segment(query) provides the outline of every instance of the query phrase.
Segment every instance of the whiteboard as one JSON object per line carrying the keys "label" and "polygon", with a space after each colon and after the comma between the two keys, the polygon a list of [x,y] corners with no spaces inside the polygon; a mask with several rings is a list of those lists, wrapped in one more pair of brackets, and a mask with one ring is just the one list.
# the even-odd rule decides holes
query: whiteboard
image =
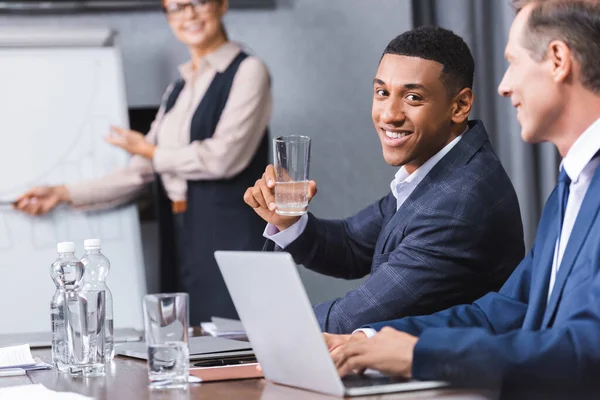
{"label": "whiteboard", "polygon": [[[4,46],[0,43],[0,135],[0,200],[12,200],[32,186],[78,182],[103,175],[127,164],[129,157],[127,153],[104,142],[110,125],[128,127],[127,109],[122,62],[119,49],[114,43],[108,46],[48,46],[38,47],[29,42],[26,47]],[[0,208],[0,303],[2,307],[0,333],[37,332],[50,330],[50,301],[55,289],[49,274],[49,267],[56,258],[56,242],[75,241],[78,257],[83,256],[83,240],[87,238],[101,238],[104,252],[112,264],[107,283],[113,295],[114,328],[143,328],[142,298],[146,291],[140,228],[136,206],[129,206],[102,212],[80,212],[63,205],[46,216],[34,217],[17,212],[6,206]]]}

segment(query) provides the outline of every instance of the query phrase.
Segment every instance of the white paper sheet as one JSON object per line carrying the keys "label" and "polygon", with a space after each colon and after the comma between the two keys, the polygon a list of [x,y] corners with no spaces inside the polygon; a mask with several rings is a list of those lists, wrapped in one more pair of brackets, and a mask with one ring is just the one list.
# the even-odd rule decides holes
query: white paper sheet
{"label": "white paper sheet", "polygon": [[27,367],[35,365],[36,363],[32,356],[29,345],[23,345],[0,348],[0,369],[9,368]]}

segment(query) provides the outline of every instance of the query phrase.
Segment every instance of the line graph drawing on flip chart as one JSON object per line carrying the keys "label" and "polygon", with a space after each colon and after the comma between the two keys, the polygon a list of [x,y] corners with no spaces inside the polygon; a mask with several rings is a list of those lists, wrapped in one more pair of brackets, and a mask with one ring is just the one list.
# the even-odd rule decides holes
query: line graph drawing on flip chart
{"label": "line graph drawing on flip chart", "polygon": [[[0,108],[2,115],[0,122],[0,167],[3,175],[0,181],[0,200],[12,200],[32,186],[72,183],[95,178],[127,165],[129,155],[103,141],[111,125],[128,127],[127,108],[121,56],[115,33],[107,29],[63,30],[47,31],[20,29],[0,32]],[[49,303],[55,289],[49,275],[49,267],[56,257],[56,243],[60,241],[76,241],[78,257],[83,254],[83,239],[98,237],[103,241],[103,251],[111,261],[111,270],[107,282],[113,294],[115,328],[142,327],[141,302],[146,290],[139,221],[135,204],[103,211],[85,212],[61,206],[45,216],[33,217],[17,212],[6,206],[0,208],[0,303],[4,305],[2,313],[4,323],[0,325],[0,333],[34,332],[50,330]]]}

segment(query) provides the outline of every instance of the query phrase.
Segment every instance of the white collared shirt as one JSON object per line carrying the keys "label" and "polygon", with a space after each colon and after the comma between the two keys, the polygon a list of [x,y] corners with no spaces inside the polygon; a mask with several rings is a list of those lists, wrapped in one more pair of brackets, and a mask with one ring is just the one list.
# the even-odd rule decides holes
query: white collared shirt
{"label": "white collared shirt", "polygon": [[560,239],[556,242],[548,294],[548,301],[552,292],[565,250],[578,214],[592,179],[600,163],[600,157],[593,158],[596,153],[600,150],[600,119],[598,119],[584,131],[584,132],[574,143],[561,163],[561,168],[564,167],[566,173],[572,181],[569,187],[569,195],[566,207]]}
{"label": "white collared shirt", "polygon": [[[396,199],[397,203],[396,210],[398,210],[418,185],[444,156],[459,142],[464,134],[468,129],[454,139],[411,174],[407,172],[404,166],[399,169],[396,174],[390,185],[392,193]],[[281,248],[285,248],[299,237],[303,232],[306,226],[308,219],[307,214],[304,214],[295,224],[281,232],[273,225],[267,224],[263,234],[264,237],[273,241]]]}
{"label": "white collared shirt", "polygon": [[397,172],[394,179],[390,184],[391,191],[397,201],[397,205],[396,210],[398,210],[418,185],[436,165],[458,142],[462,137],[463,134],[459,135],[433,156],[429,159],[420,167],[411,174],[407,172],[403,165]]}

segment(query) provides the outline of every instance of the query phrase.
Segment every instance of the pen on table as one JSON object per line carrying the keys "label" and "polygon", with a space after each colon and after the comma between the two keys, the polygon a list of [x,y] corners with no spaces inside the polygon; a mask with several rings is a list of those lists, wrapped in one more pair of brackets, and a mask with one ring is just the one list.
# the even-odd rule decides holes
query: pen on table
{"label": "pen on table", "polygon": [[16,206],[17,202],[17,200],[0,200],[0,206],[10,206],[12,207]]}
{"label": "pen on table", "polygon": [[193,364],[196,367],[204,367],[225,366],[236,365],[256,363],[256,359],[241,359],[227,360],[219,359],[217,360],[213,360],[197,362]]}

